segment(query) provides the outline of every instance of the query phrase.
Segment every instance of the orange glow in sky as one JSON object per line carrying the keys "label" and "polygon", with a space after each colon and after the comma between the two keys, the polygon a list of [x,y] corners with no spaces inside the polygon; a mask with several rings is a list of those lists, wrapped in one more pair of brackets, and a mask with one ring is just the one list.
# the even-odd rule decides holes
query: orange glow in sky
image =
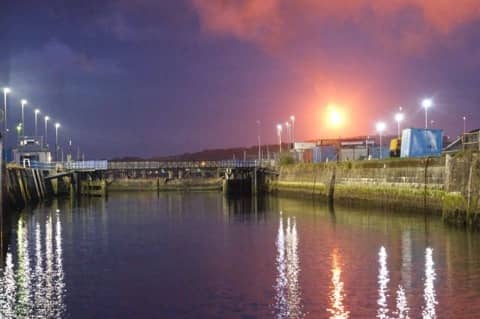
{"label": "orange glow in sky", "polygon": [[323,116],[324,120],[324,126],[330,130],[334,130],[342,128],[346,125],[347,120],[347,116],[343,108],[338,106],[338,105],[333,104],[329,104],[326,108]]}

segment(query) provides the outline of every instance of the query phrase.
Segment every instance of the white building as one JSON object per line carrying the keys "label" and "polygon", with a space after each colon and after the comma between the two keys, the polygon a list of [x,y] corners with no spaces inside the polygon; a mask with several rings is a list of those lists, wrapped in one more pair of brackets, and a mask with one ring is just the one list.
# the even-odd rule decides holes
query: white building
{"label": "white building", "polygon": [[23,137],[16,149],[13,149],[13,159],[15,163],[22,164],[27,160],[30,162],[34,161],[39,162],[46,163],[50,163],[52,159],[50,151],[47,147],[43,147],[39,141],[32,137]]}

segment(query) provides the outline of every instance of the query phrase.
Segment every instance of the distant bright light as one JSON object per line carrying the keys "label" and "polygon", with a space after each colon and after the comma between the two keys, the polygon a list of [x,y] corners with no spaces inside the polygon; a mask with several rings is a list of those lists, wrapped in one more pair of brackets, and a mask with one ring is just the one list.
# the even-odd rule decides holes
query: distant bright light
{"label": "distant bright light", "polygon": [[384,130],[385,132],[386,126],[387,125],[383,122],[379,122],[376,124],[376,128],[377,132],[382,133]]}
{"label": "distant bright light", "polygon": [[45,116],[45,121],[47,121],[51,118],[49,116]]}
{"label": "distant bright light", "polygon": [[425,108],[429,108],[433,106],[433,100],[429,98],[427,98],[422,101],[422,106]]}
{"label": "distant bright light", "polygon": [[341,109],[334,105],[330,105],[327,110],[327,116],[326,118],[328,125],[334,128],[337,128],[344,124],[344,115]]}
{"label": "distant bright light", "polygon": [[11,89],[7,87],[5,87],[4,89],[3,87],[3,91],[6,95],[7,94],[11,92]]}
{"label": "distant bright light", "polygon": [[282,125],[281,124],[277,124],[277,132],[281,132],[282,130]]}
{"label": "distant bright light", "polygon": [[58,128],[61,126],[60,123],[55,123],[55,127]]}
{"label": "distant bright light", "polygon": [[40,112],[40,110],[39,109],[35,109],[35,114],[41,113]]}
{"label": "distant bright light", "polygon": [[399,113],[395,114],[395,120],[396,122],[400,122],[404,120],[404,114],[402,113]]}
{"label": "distant bright light", "polygon": [[28,101],[26,99],[22,99],[21,102],[22,105],[24,105],[28,104]]}
{"label": "distant bright light", "polygon": [[296,116],[292,115],[291,114],[290,119],[293,123],[295,121],[295,117]]}

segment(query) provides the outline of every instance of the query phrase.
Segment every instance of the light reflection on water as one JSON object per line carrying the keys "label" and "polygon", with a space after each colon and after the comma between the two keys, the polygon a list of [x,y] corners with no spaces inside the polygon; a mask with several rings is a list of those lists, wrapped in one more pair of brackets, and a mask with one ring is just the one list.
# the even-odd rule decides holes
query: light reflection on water
{"label": "light reflection on water", "polygon": [[[339,208],[334,213],[307,203],[271,198],[259,203],[250,198],[245,202],[232,202],[220,196],[163,194],[153,198],[127,194],[104,201],[93,199],[74,210],[63,209],[61,214],[50,213],[50,207],[22,215],[13,224],[8,251],[0,267],[0,318],[121,318],[125,317],[148,318],[158,316],[169,318],[339,318],[415,318],[458,317],[457,294],[466,303],[479,297],[480,277],[474,273],[480,260],[475,253],[478,236],[472,234],[470,246],[465,245],[466,235],[435,226],[427,235],[417,217],[401,217]],[[135,315],[140,306],[143,314]]]}
{"label": "light reflection on water", "polygon": [[349,318],[349,314],[350,312],[345,309],[344,302],[345,295],[344,290],[344,284],[341,279],[342,269],[341,265],[339,261],[340,257],[338,249],[334,249],[332,255],[332,277],[331,281],[330,304],[330,308],[327,309],[330,314],[330,319],[344,319]]}
{"label": "light reflection on water", "polygon": [[437,305],[436,294],[434,284],[436,278],[436,274],[434,266],[433,255],[433,248],[427,248],[425,252],[425,274],[424,293],[424,297],[425,305],[422,312],[423,318],[431,319],[436,318],[436,303]]}
{"label": "light reflection on water", "polygon": [[[391,318],[406,319],[410,318],[409,314],[410,308],[408,304],[407,296],[404,287],[400,284],[397,289],[396,294],[396,310],[389,316],[388,299],[388,284],[390,280],[387,261],[388,255],[385,247],[381,247],[378,254],[379,260],[378,289],[379,297],[377,303],[378,305],[377,318]],[[424,301],[424,305],[422,308],[422,318],[429,319],[437,318],[435,308],[437,304],[434,282],[436,275],[433,259],[433,249],[429,247],[425,251],[425,268],[424,291],[423,295]],[[410,255],[405,258],[410,258]]]}
{"label": "light reflection on water", "polygon": [[282,214],[280,212],[280,218],[276,244],[277,250],[277,259],[276,257],[277,268],[276,291],[275,318],[303,318],[304,314],[302,308],[302,303],[299,281],[299,275],[300,269],[298,253],[298,237],[295,217],[292,221],[288,216],[286,229],[284,231]]}
{"label": "light reflection on water", "polygon": [[[58,214],[54,219],[50,214],[44,223],[34,222],[33,218],[26,219],[23,214],[18,220],[17,229],[17,242],[16,249],[9,249],[6,255],[6,263],[0,275],[0,318],[62,318],[65,312],[64,297],[65,289],[63,269],[61,236],[61,222]],[[56,228],[54,232],[53,225],[55,218]],[[31,242],[35,243],[35,247],[30,247]],[[42,227],[46,236],[42,237]]]}
{"label": "light reflection on water", "polygon": [[379,259],[379,264],[378,285],[379,283],[378,293],[379,295],[377,303],[378,307],[377,313],[377,317],[382,319],[389,318],[388,315],[389,310],[387,302],[388,294],[388,284],[390,280],[389,278],[389,274],[387,266],[387,254],[386,249],[382,246],[379,251],[378,255]]}

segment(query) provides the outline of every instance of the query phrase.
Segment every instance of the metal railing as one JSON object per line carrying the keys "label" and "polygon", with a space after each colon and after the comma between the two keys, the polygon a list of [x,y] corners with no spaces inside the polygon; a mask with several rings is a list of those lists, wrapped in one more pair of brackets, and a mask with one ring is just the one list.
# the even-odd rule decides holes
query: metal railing
{"label": "metal railing", "polygon": [[26,162],[23,163],[24,167],[35,168],[33,169],[50,170],[55,170],[57,166],[58,165],[54,162],[47,163],[47,162],[32,161],[28,162],[30,163]]}
{"label": "metal railing", "polygon": [[169,162],[151,161],[119,162],[112,162],[105,160],[99,160],[95,161],[90,161],[56,162],[47,163],[35,161],[30,161],[28,167],[49,170],[135,170],[149,170],[172,169],[195,169],[208,168],[206,169],[218,168],[222,169],[227,168],[248,168],[261,167],[265,168],[274,166],[274,161],[266,160],[259,161],[257,160],[234,160],[212,161],[173,161]]}
{"label": "metal railing", "polygon": [[462,148],[463,150],[468,149],[475,149],[480,150],[480,130],[476,132],[466,133],[462,135]]}
{"label": "metal railing", "polygon": [[272,161],[244,160],[224,160],[222,161],[180,161],[170,162],[148,161],[124,162],[108,162],[108,170],[118,170],[145,169],[149,170],[164,169],[191,168],[189,169],[200,168],[243,168],[266,167],[272,166]]}
{"label": "metal railing", "polygon": [[66,162],[62,163],[62,167],[65,169],[70,170],[106,170],[108,169],[108,161],[106,160],[90,160],[88,161],[78,161]]}

